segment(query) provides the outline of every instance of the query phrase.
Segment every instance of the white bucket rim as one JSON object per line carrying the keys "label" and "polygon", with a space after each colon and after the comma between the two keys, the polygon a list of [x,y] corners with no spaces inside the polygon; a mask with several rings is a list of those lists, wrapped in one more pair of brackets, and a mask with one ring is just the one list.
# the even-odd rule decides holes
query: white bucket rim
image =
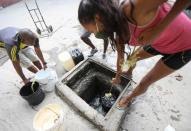
{"label": "white bucket rim", "polygon": [[[33,120],[33,128],[37,131],[47,131],[53,129],[58,126],[63,122],[64,115],[62,114],[64,114],[62,106],[59,104],[49,104],[45,106],[40,109],[35,115],[35,116]],[[44,110],[46,110],[50,108],[51,110],[51,106],[52,107],[55,106],[59,108],[59,112],[55,112],[59,114],[59,118],[53,126],[46,129],[39,128],[36,124],[38,118],[42,115]]]}
{"label": "white bucket rim", "polygon": [[35,80],[36,81],[40,83],[45,84],[47,83],[51,75],[50,71],[47,69],[46,70],[42,69],[40,70],[36,73],[34,78]]}

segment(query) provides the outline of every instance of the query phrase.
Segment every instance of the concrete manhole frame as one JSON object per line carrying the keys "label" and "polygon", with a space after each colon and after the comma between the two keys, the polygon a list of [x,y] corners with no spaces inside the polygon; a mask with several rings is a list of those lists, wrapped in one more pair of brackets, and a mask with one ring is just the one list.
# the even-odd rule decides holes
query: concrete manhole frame
{"label": "concrete manhole frame", "polygon": [[127,110],[120,110],[117,108],[117,104],[120,99],[128,94],[132,89],[132,85],[133,81],[126,77],[124,77],[130,80],[130,81],[119,96],[115,103],[105,117],[102,115],[97,111],[90,106],[79,96],[69,87],[66,84],[62,83],[74,75],[71,74],[73,73],[80,68],[83,68],[83,64],[87,62],[93,62],[102,66],[108,69],[113,72],[115,72],[115,71],[102,63],[90,58],[88,58],[80,63],[70,71],[63,75],[63,76],[56,84],[56,92],[61,98],[62,99],[70,105],[71,107],[80,112],[81,115],[91,122],[97,127],[101,130],[108,131],[118,131],[122,121],[123,121],[125,116],[126,116]]}

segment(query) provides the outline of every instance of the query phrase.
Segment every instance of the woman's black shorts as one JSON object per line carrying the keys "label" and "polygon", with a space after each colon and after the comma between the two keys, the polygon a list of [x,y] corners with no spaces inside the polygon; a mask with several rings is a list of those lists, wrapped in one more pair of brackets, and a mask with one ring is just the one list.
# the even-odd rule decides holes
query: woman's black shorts
{"label": "woman's black shorts", "polygon": [[155,56],[156,55],[160,55],[164,56],[162,58],[162,60],[166,66],[167,65],[170,68],[174,70],[178,70],[179,69],[188,63],[191,59],[191,49],[189,50],[187,50],[180,52],[172,54],[165,54],[161,53],[153,48],[151,45],[147,45],[143,47],[144,51],[145,51],[150,54]]}

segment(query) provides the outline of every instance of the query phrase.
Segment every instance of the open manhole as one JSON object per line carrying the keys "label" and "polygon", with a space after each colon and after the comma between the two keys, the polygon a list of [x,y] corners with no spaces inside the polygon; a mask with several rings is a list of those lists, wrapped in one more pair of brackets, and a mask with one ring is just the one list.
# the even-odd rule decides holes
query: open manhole
{"label": "open manhole", "polygon": [[[113,115],[118,115],[119,118],[118,123],[119,125],[119,122],[122,118],[123,111],[119,111],[116,107],[117,102],[122,95],[127,91],[128,91],[128,87],[130,86],[131,80],[125,77],[122,77],[120,85],[115,85],[115,86],[111,84],[111,80],[115,75],[115,71],[108,67],[92,59],[87,59],[70,72],[65,76],[62,79],[57,86],[57,90],[59,95],[64,97],[60,97],[64,99],[66,98],[68,100],[90,120],[93,121],[97,119],[92,117],[96,117],[100,115],[102,116],[96,123],[97,126],[99,122],[100,119],[101,127],[105,126],[101,119],[103,119],[103,121],[108,121],[108,119],[105,119],[110,117]],[[97,113],[88,114],[86,111],[88,111],[87,107],[88,108],[90,113],[93,110],[89,108],[93,108]],[[73,98],[71,93],[68,92],[73,92],[74,97],[76,98]]]}
{"label": "open manhole", "polygon": [[[79,69],[73,77],[65,82],[65,84],[69,87],[87,103],[92,107],[98,111],[100,113],[105,116],[107,113],[111,108],[111,104],[113,105],[117,99],[120,94],[124,89],[129,82],[130,80],[123,78],[122,81],[121,85],[115,86],[114,87],[111,83],[111,79],[115,76],[115,73],[105,67],[100,65],[93,61],[88,61],[83,68]],[[111,96],[108,96],[109,93],[111,93]]]}

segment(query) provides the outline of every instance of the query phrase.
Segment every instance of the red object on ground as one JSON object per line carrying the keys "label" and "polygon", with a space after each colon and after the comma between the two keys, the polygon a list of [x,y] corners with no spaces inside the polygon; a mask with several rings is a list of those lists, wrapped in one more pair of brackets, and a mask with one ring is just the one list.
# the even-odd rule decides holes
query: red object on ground
{"label": "red object on ground", "polygon": [[0,0],[0,7],[6,7],[13,4],[18,2],[22,0]]}

